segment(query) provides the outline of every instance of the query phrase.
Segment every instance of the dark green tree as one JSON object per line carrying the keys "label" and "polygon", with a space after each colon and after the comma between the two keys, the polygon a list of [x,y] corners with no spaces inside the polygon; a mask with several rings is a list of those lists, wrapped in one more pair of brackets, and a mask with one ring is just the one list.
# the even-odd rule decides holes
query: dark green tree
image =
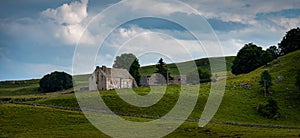
{"label": "dark green tree", "polygon": [[211,73],[210,73],[203,71],[199,70],[202,71],[198,74],[200,74],[200,83],[210,82],[211,80]]}
{"label": "dark green tree", "polygon": [[199,68],[198,67],[197,72],[195,71],[192,72],[187,75],[187,83],[192,84],[197,84],[201,83],[210,82],[211,80],[211,74],[207,72],[203,71]]}
{"label": "dark green tree", "polygon": [[300,49],[300,28],[298,27],[296,28],[294,28],[288,31],[284,37],[283,37],[282,41],[278,44],[282,54],[284,55],[286,54]]}
{"label": "dark green tree", "polygon": [[72,76],[64,72],[60,72],[56,71],[46,75],[40,80],[39,84],[40,86],[40,90],[43,92],[54,92],[63,90],[68,89],[73,87],[72,78]]}
{"label": "dark green tree", "polygon": [[130,53],[125,53],[118,56],[117,56],[114,62],[113,66],[114,68],[118,68],[127,69],[131,75],[132,75],[136,82],[139,87],[140,85],[140,81],[141,77],[140,72],[140,65],[139,61],[136,57],[136,56]]}
{"label": "dark green tree", "polygon": [[266,51],[270,52],[273,58],[274,59],[275,59],[280,56],[280,52],[278,48],[275,46],[271,46],[267,49],[266,50]]}
{"label": "dark green tree", "polygon": [[268,93],[269,95],[269,88],[273,85],[272,82],[272,78],[270,74],[267,70],[266,70],[262,72],[260,82],[259,80],[259,84],[263,87],[264,87],[264,94],[266,97]]}
{"label": "dark green tree", "polygon": [[241,49],[239,51],[234,61],[233,62],[232,69],[232,73],[236,75],[246,73],[248,73],[265,64],[266,61],[269,61],[267,60],[262,60],[263,51],[261,47],[259,47],[252,43],[248,43],[250,44],[245,44],[245,46]]}
{"label": "dark green tree", "polygon": [[272,55],[269,51],[263,51],[262,50],[261,55],[258,60],[259,61],[261,62],[261,65],[267,65],[268,63],[269,62],[273,60],[274,59]]}
{"label": "dark green tree", "polygon": [[268,98],[268,103],[265,105],[259,105],[259,107],[258,112],[263,116],[267,118],[278,118],[279,116],[279,111],[278,113],[279,108],[276,101],[274,99],[270,98],[269,100]]}
{"label": "dark green tree", "polygon": [[168,70],[166,66],[166,63],[164,62],[162,58],[160,58],[158,62],[158,64],[156,64],[156,67],[157,69],[155,73],[159,73],[163,76],[164,76],[165,79],[167,79],[171,78],[170,73],[169,74]]}

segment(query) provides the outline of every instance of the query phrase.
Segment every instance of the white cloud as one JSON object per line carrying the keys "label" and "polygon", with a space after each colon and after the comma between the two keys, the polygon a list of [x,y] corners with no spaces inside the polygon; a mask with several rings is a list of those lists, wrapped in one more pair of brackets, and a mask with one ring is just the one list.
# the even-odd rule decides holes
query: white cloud
{"label": "white cloud", "polygon": [[69,4],[64,4],[61,6],[55,9],[52,9],[50,8],[42,12],[42,16],[43,14],[44,16],[54,20],[56,22],[60,24],[78,24],[80,23],[88,16],[87,9],[88,0],[81,0],[81,2],[76,1]]}
{"label": "white cloud", "polygon": [[50,9],[50,8],[42,12],[42,16],[49,20],[50,22],[54,23],[55,27],[54,35],[53,36],[57,39],[61,40],[63,43],[68,44],[75,45],[80,40],[81,43],[86,44],[94,44],[95,42],[95,38],[88,32],[87,31],[83,38],[81,38],[82,33],[85,31],[85,26],[90,18],[89,16],[88,18],[87,8],[88,0],[81,0],[81,2],[76,1],[69,4],[64,4],[61,6],[55,9]]}
{"label": "white cloud", "polygon": [[279,20],[273,21],[275,22],[277,21],[279,25],[285,28],[285,29],[296,28],[294,27],[299,27],[300,23],[300,15],[299,18],[280,18]]}
{"label": "white cloud", "polygon": [[119,31],[119,32],[121,35],[121,37],[125,38],[129,38],[136,35],[137,33],[138,32],[134,29],[129,28],[129,29],[124,28],[120,28]]}
{"label": "white cloud", "polygon": [[231,56],[236,55],[237,52],[243,47],[246,42],[243,41],[238,39],[229,39],[227,40],[221,42],[223,43],[221,43],[224,55],[225,56]]}
{"label": "white cloud", "polygon": [[[173,62],[180,62],[190,60],[197,58],[206,57],[205,53],[206,54],[211,54],[208,56],[221,56],[220,53],[215,53],[211,51],[217,51],[210,49],[218,47],[218,42],[215,41],[202,39],[201,42],[194,40],[186,40],[177,38],[177,31],[165,30],[151,30],[140,28],[136,26],[132,26],[129,28],[121,28],[113,34],[111,42],[105,46],[113,48],[115,53],[111,53],[114,57],[119,55],[123,53],[132,53],[137,56],[141,56],[145,54],[156,53],[156,59],[159,55],[163,55],[173,60]],[[205,48],[208,53],[203,52]],[[101,57],[105,57],[102,54]]]}
{"label": "white cloud", "polygon": [[203,0],[199,1],[183,1],[200,11],[201,15],[207,18],[216,18],[226,22],[228,21],[239,22],[247,24],[252,24],[256,22],[255,19],[256,14],[261,13],[265,13],[281,11],[287,9],[300,8],[299,3],[297,6],[297,0],[281,1],[283,0],[261,1],[260,0],[254,1],[232,0],[221,0],[223,1],[215,0]]}
{"label": "white cloud", "polygon": [[[272,26],[268,26],[264,24],[260,24],[262,25],[253,26],[240,30],[231,31],[231,32],[222,33],[218,33],[218,36],[221,42],[225,42],[229,40],[234,39],[239,41],[242,42],[241,45],[242,46],[245,44],[250,43],[250,42],[260,46],[267,47],[273,45],[277,45],[277,43],[279,43],[287,30],[283,29],[278,29],[278,28],[271,25]],[[231,46],[229,45],[224,45],[229,47]]]}
{"label": "white cloud", "polygon": [[196,11],[192,10],[188,7],[185,5],[177,3],[179,2],[173,1],[167,1],[167,2],[156,0],[130,0],[132,1],[127,1],[125,4],[133,10],[133,11],[140,12],[142,11],[150,13],[155,15],[159,14],[160,15],[169,15],[176,12],[180,12],[189,14],[196,13],[197,13]]}

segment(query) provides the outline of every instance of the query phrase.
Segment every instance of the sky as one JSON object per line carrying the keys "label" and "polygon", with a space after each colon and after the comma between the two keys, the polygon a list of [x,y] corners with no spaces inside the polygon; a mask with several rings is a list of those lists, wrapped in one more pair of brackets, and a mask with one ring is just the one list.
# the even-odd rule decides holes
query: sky
{"label": "sky", "polygon": [[[233,56],[246,44],[251,42],[265,49],[280,42],[288,30],[300,26],[300,0],[254,0],[250,1],[242,0],[183,0],[176,2],[169,0],[131,0],[125,1],[109,0],[10,0],[1,2],[0,9],[0,80],[14,80],[38,78],[53,71],[62,71],[72,74],[78,74],[91,73],[96,65],[104,65],[111,67],[116,56],[125,53],[133,53],[138,57],[142,66],[156,63],[161,56],[167,63],[184,61],[206,57],[217,56]],[[76,57],[81,57],[80,68],[74,71],[73,67]],[[216,47],[220,47],[222,54],[213,53]]]}

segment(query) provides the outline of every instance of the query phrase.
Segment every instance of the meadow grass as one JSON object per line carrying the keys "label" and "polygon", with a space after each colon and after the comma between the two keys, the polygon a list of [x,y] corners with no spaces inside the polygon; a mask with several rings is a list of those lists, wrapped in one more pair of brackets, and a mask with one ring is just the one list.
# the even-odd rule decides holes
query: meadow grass
{"label": "meadow grass", "polygon": [[[1,114],[0,123],[1,121],[1,131],[0,133],[1,137],[109,137],[91,125],[81,112],[77,111],[71,111],[56,109],[41,107],[35,107],[23,105],[7,104],[1,104],[0,112]],[[299,129],[289,129],[267,128],[248,127],[236,126],[220,124],[209,124],[203,128],[198,126],[198,122],[186,122],[178,128],[173,132],[164,137],[239,137],[297,137],[300,133]],[[128,120],[143,122],[144,121],[149,121],[149,119],[138,118],[132,117],[123,117]],[[133,137],[132,133],[125,137]],[[113,130],[116,131],[122,131],[120,130]]]}
{"label": "meadow grass", "polygon": [[[231,122],[241,124],[259,124],[281,126],[291,126],[300,127],[300,93],[294,84],[296,80],[295,75],[296,70],[300,69],[299,61],[300,57],[300,51],[296,51],[285,56],[279,58],[273,61],[266,66],[261,67],[250,73],[236,76],[229,73],[226,82],[226,90],[222,102],[218,111],[211,122]],[[49,137],[53,136],[62,137],[66,136],[75,137],[82,137],[85,135],[99,137],[106,136],[93,127],[84,117],[81,112],[68,111],[39,107],[32,107],[20,105],[8,104],[1,104],[1,136],[6,137],[14,136],[21,137]],[[193,122],[186,122],[179,128],[166,137],[188,137],[192,136],[217,137],[223,136],[230,137],[236,137],[240,136],[245,137],[297,137],[300,133],[300,129],[282,129],[270,128],[248,127],[219,124],[209,124],[203,128],[199,128],[197,123]],[[38,83],[35,84],[5,87],[1,85],[0,90],[0,100],[4,101],[7,100],[21,101],[31,103],[79,108],[73,89],[52,93],[38,93]],[[162,99],[155,105],[148,107],[136,107],[127,103],[120,98],[114,90],[104,91],[99,92],[101,96],[109,108],[115,112],[121,112],[130,114],[154,116],[160,117],[165,115],[176,104],[180,91],[181,86],[173,85],[168,87]],[[198,99],[193,111],[188,118],[194,120],[199,119],[206,103],[211,85],[208,83],[206,84],[188,86],[187,92],[200,88]],[[259,104],[264,104],[270,96],[278,102],[280,115],[279,119],[267,119],[261,116],[257,113],[256,108]],[[273,85],[270,90],[273,93],[266,98],[263,94],[263,89],[258,83],[261,73],[268,69],[273,79]],[[135,93],[141,95],[146,95],[150,92],[150,87],[142,87],[133,89]],[[88,75],[75,76],[79,81],[80,85],[84,86]],[[148,119],[123,116],[122,117],[129,120],[148,121]],[[249,88],[244,88],[239,85],[242,83],[249,83],[253,86]],[[278,76],[284,76],[283,81],[276,81]],[[189,95],[191,99],[196,95]],[[123,89],[119,91],[127,91],[127,89]],[[150,67],[148,72],[153,71]],[[98,93],[85,91],[88,93]]]}

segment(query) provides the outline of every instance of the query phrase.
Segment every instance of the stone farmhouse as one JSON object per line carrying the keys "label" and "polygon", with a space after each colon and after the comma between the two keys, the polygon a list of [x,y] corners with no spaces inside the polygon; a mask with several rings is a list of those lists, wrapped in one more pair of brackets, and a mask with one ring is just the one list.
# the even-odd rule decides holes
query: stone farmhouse
{"label": "stone farmhouse", "polygon": [[103,66],[101,67],[97,66],[95,70],[89,78],[89,90],[91,91],[104,90],[117,89],[126,88],[130,88],[137,87],[137,85],[134,79],[126,69],[110,68],[105,67],[107,66]]}

